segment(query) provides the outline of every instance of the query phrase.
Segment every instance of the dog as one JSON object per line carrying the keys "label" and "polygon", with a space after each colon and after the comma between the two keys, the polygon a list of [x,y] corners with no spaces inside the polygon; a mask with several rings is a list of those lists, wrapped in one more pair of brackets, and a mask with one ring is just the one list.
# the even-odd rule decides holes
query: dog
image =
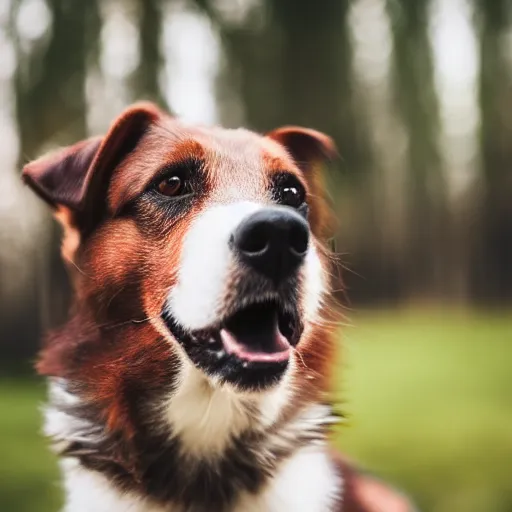
{"label": "dog", "polygon": [[407,499],[389,486],[355,468],[327,446],[330,428],[337,420],[327,399],[335,351],[336,312],[330,294],[330,259],[326,244],[329,214],[319,170],[323,162],[337,153],[330,137],[312,129],[288,126],[260,135],[244,129],[232,130],[186,125],[148,102],[133,104],[116,119],[106,135],[85,140],[26,164],[22,178],[53,210],[63,229],[62,255],[75,292],[67,323],[49,334],[36,365],[39,373],[49,379],[49,401],[45,411],[45,432],[59,455],[64,480],[66,512],[287,511],[399,512],[412,510]]}

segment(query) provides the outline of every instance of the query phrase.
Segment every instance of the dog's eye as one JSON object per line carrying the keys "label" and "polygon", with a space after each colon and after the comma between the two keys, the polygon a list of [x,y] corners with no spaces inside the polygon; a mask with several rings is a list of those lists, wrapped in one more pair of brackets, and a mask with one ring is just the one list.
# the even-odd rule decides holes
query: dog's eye
{"label": "dog's eye", "polygon": [[289,206],[295,207],[299,207],[304,201],[304,194],[300,187],[292,185],[282,188],[282,203]]}
{"label": "dog's eye", "polygon": [[178,175],[172,175],[167,177],[161,181],[157,185],[157,189],[159,193],[165,196],[171,197],[175,197],[186,194],[191,192],[190,182],[182,177]]}
{"label": "dog's eye", "polygon": [[306,194],[303,186],[295,176],[287,174],[283,174],[276,177],[274,188],[274,194],[276,201],[283,205],[298,208],[304,204]]}

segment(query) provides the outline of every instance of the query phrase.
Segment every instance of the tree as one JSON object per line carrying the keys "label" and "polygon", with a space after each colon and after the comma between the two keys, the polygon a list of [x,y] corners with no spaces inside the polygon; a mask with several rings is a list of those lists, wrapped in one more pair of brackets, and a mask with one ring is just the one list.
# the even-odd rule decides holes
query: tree
{"label": "tree", "polygon": [[404,126],[408,139],[406,174],[406,187],[404,191],[406,202],[406,225],[404,245],[404,278],[410,295],[423,296],[439,295],[439,289],[444,287],[446,280],[446,250],[447,208],[441,158],[438,144],[439,122],[439,108],[434,84],[433,63],[428,30],[428,12],[430,0],[388,0],[388,11],[391,23],[393,42],[393,76],[396,111]]}
{"label": "tree", "polygon": [[165,104],[159,84],[159,72],[163,61],[161,53],[160,44],[162,21],[162,5],[160,0],[138,0],[139,22],[140,46],[140,61],[132,79],[133,97],[137,99],[145,99],[153,101],[161,105]]}
{"label": "tree", "polygon": [[[15,79],[16,97],[16,111],[21,143],[20,166],[37,156],[49,143],[63,145],[72,143],[86,136],[86,113],[85,80],[89,57],[95,48],[99,30],[99,17],[96,3],[77,0],[49,0],[47,4],[51,14],[52,22],[50,32],[27,53],[18,40],[18,67]],[[63,319],[68,306],[69,287],[59,254],[60,232],[53,222],[50,226],[50,245],[38,249],[38,261],[33,262],[37,272],[37,302],[30,302],[35,310],[19,312],[10,319],[14,332],[23,333],[29,330],[30,346],[36,341],[25,318],[41,318],[44,326],[54,325]],[[27,291],[27,297],[34,295],[34,289]]]}
{"label": "tree", "polygon": [[479,86],[479,97],[481,113],[480,143],[481,147],[481,202],[480,221],[475,242],[476,244],[473,262],[473,292],[482,300],[503,302],[512,299],[512,120],[510,113],[512,106],[512,70],[509,62],[509,51],[505,39],[510,30],[511,7],[509,0],[477,0],[477,25],[479,30],[481,70]]}

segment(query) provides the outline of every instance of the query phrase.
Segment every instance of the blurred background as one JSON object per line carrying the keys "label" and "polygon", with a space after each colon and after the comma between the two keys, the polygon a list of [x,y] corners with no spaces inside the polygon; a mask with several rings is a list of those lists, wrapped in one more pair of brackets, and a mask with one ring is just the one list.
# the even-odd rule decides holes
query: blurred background
{"label": "blurred background", "polygon": [[19,176],[22,165],[47,150],[105,131],[110,121],[131,101],[150,98],[188,121],[250,127],[262,131],[284,124],[300,124],[322,130],[335,137],[342,158],[328,170],[329,189],[339,221],[336,242],[345,289],[342,295],[347,321],[339,336],[345,346],[339,368],[339,401],[348,421],[336,434],[335,443],[358,461],[408,491],[424,512],[512,512],[512,119],[512,1],[506,0],[67,0],[0,0],[0,413],[0,511],[56,511],[62,500],[56,465],[39,433],[45,384],[33,377],[31,368],[43,329],[63,321],[70,292],[58,255],[59,233],[44,205],[22,186]]}

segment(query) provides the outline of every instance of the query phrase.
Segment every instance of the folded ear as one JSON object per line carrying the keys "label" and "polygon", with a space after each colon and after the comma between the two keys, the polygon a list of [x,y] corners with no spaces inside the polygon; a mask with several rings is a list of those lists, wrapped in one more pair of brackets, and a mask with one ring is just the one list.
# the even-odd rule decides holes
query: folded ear
{"label": "folded ear", "polygon": [[335,159],[339,155],[334,142],[328,135],[312,129],[294,126],[286,126],[271,131],[266,136],[284,146],[297,165],[302,170],[309,185],[311,195],[315,198],[310,207],[309,223],[314,233],[321,238],[326,239],[332,235],[335,223],[326,195],[326,188],[324,184],[323,175],[319,168],[325,161]]}
{"label": "folded ear", "polygon": [[75,144],[39,158],[27,164],[23,169],[22,178],[38,195],[55,209],[60,205],[66,206],[72,209],[79,209],[85,195],[84,184],[87,174],[102,142],[103,137],[95,137]]}
{"label": "folded ear", "polygon": [[271,138],[285,147],[298,165],[304,172],[308,172],[316,164],[321,163],[327,160],[331,160],[338,156],[338,153],[334,141],[327,135],[323,133],[312,129],[294,126],[286,126],[274,130],[267,134],[267,137]]}
{"label": "folded ear", "polygon": [[55,209],[66,207],[76,213],[86,213],[94,201],[94,209],[98,211],[106,193],[111,173],[127,154],[133,150],[150,125],[164,114],[157,107],[149,103],[139,103],[125,110],[115,121],[105,136],[92,138],[59,150],[29,163],[23,169],[22,178],[36,193]]}

